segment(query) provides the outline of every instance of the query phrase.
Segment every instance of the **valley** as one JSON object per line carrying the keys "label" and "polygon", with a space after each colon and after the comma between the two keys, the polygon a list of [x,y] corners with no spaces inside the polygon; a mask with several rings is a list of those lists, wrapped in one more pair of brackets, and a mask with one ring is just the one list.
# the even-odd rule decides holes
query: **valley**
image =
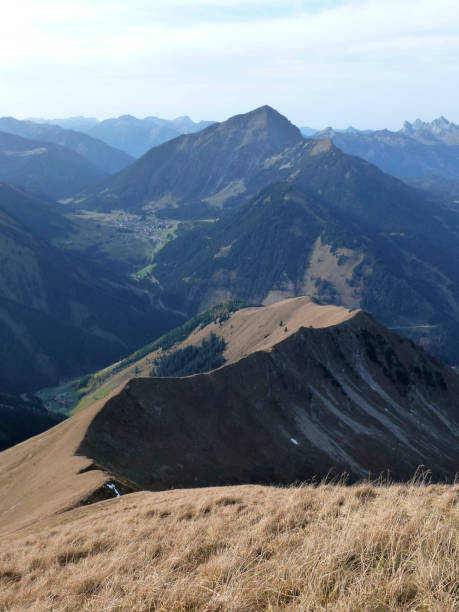
{"label": "valley", "polygon": [[459,3],[449,0],[317,0],[228,2],[219,0],[20,2],[5,3],[0,22],[0,494],[0,612],[459,612],[459,78]]}
{"label": "valley", "polygon": [[[267,105],[218,123],[170,122],[129,117],[86,124],[85,134],[43,122],[0,120],[0,126],[18,132],[5,135],[4,165],[0,156],[0,207],[0,542],[0,606],[7,610],[137,609],[192,610],[453,609],[457,602],[455,568],[459,456],[459,216],[450,199],[455,165],[454,126],[446,125],[447,136],[424,124],[387,134],[351,131],[304,136],[288,119]],[[400,174],[364,153],[339,145],[378,141]],[[445,169],[443,192],[427,176],[434,159]],[[136,137],[135,161],[120,150]],[[75,171],[92,164],[94,176]],[[403,163],[390,147],[405,149]],[[143,152],[154,137],[165,141]],[[421,170],[405,173],[404,162]]]}
{"label": "valley", "polygon": [[118,211],[104,213],[82,210],[63,214],[72,224],[73,230],[71,235],[54,239],[53,244],[57,247],[70,252],[77,253],[86,257],[109,262],[120,266],[135,279],[140,280],[149,276],[150,267],[153,262],[154,256],[167,242],[175,238],[178,223],[174,220],[170,220],[158,218],[153,215],[139,215]]}

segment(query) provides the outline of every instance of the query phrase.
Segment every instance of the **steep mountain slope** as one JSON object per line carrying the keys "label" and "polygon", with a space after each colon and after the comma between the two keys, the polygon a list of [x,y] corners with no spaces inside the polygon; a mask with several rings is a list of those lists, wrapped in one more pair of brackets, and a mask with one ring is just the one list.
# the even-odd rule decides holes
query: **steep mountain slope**
{"label": "steep mountain slope", "polygon": [[[363,307],[387,324],[405,327],[404,332],[423,336],[434,350],[458,363],[459,303],[457,230],[458,216],[435,218],[430,208],[399,182],[385,182],[385,176],[368,164],[368,183],[362,181],[362,174],[353,172],[354,159],[331,151],[324,163],[331,180],[321,193],[313,196],[317,176],[307,173],[298,175],[296,181],[303,183],[309,192],[284,182],[266,188],[248,205],[212,224],[205,223],[181,235],[157,254],[154,274],[166,292],[167,303],[187,305],[188,312],[193,313],[230,297],[268,304],[282,298],[305,294],[348,307]],[[339,176],[348,178],[340,182]]]}
{"label": "steep mountain slope", "polygon": [[0,132],[0,181],[18,184],[27,189],[47,196],[54,199],[59,199],[73,194],[100,181],[107,174],[78,154],[65,147],[52,143],[27,139],[5,132]]}
{"label": "steep mountain slope", "polygon": [[152,116],[140,119],[127,114],[116,118],[107,119],[90,128],[87,133],[109,144],[127,152],[134,157],[139,157],[146,153],[149,149],[181,135],[195,132],[205,128],[213,122],[203,121],[195,123],[188,117],[180,117],[173,120],[167,120]]}
{"label": "steep mountain slope", "polygon": [[[268,303],[278,298],[309,293],[325,300],[351,307],[362,306],[389,325],[406,327],[416,339],[420,336],[445,356],[459,363],[459,297],[457,271],[459,263],[459,218],[457,214],[425,199],[422,194],[362,159],[343,153],[330,139],[304,140],[299,131],[273,109],[262,108],[210,127],[197,134],[181,137],[154,149],[123,172],[108,178],[82,206],[106,208],[154,209],[157,214],[180,219],[221,217],[217,223],[204,225],[189,232],[184,231],[157,254],[152,272],[168,295],[170,305],[183,310],[184,301],[189,315],[229,297]],[[297,196],[303,204],[283,205],[272,185],[281,180],[304,193]],[[269,191],[250,205],[251,199],[265,187]],[[405,136],[396,135],[418,147],[426,147]],[[272,198],[275,204],[263,205],[264,197]],[[370,138],[375,136],[348,134],[349,137]]]}
{"label": "steep mountain slope", "polygon": [[29,139],[57,144],[73,151],[80,155],[102,171],[109,174],[119,171],[129,165],[134,159],[125,152],[114,148],[95,138],[74,130],[63,129],[57,125],[50,125],[18,120],[11,117],[2,117],[0,121],[0,131],[9,133]]}
{"label": "steep mountain slope", "polygon": [[0,389],[6,391],[22,391],[56,383],[63,377],[72,377],[111,362],[180,322],[181,317],[165,311],[156,304],[155,293],[147,295],[115,273],[71,256],[52,246],[44,239],[72,231],[72,226],[51,207],[13,187],[0,185],[0,364]]}
{"label": "steep mountain slope", "polygon": [[67,236],[74,231],[74,224],[62,215],[62,206],[52,201],[37,197],[29,192],[16,185],[12,185],[4,183],[0,183],[0,210],[5,214],[12,218],[19,224],[38,237],[48,240],[60,236]]}
{"label": "steep mountain slope", "polygon": [[[330,135],[344,151],[375,162],[385,170],[404,177],[438,173],[450,178],[458,176],[459,149],[441,144],[433,146],[424,145],[406,136],[385,131],[368,134],[323,132],[316,135],[317,140],[303,140],[300,131],[284,117],[269,107],[264,107],[211,126],[199,133],[180,137],[153,149],[127,169],[107,179],[83,202],[82,206],[99,209],[123,208],[137,210],[155,210],[162,214],[180,219],[203,218],[220,214],[220,208],[247,203],[260,189],[281,179],[300,185],[329,202],[342,201],[345,195],[348,205],[365,207],[364,200],[369,198],[374,202],[391,199],[391,208],[396,207],[396,200],[410,198],[415,201],[419,194],[409,194],[400,183],[343,153],[331,144]],[[374,190],[370,183],[375,182]]]}
{"label": "steep mountain slope", "polygon": [[[205,216],[210,209],[220,207],[237,199],[246,200],[254,191],[248,184],[263,166],[266,159],[271,159],[286,148],[304,142],[300,131],[284,117],[269,107],[265,106],[244,115],[235,116],[222,123],[214,124],[195,134],[184,135],[151,150],[130,167],[103,182],[97,190],[89,196],[82,206],[103,209],[121,208],[132,209],[168,207],[168,214],[199,216]],[[185,207],[174,212],[172,207]]]}
{"label": "steep mountain slope", "polygon": [[231,314],[225,321],[198,330],[193,341],[211,332],[220,333],[227,339],[229,363],[212,372],[180,378],[134,378],[104,399],[49,431],[0,454],[0,516],[10,532],[68,507],[115,496],[113,485],[120,493],[139,488],[155,489],[249,482],[286,483],[346,470],[354,479],[391,470],[397,478],[410,477],[420,462],[433,470],[435,477],[452,477],[459,464],[459,377],[409,341],[387,330],[364,312],[314,304],[308,298],[297,298],[262,308],[243,309]]}
{"label": "steep mountain slope", "polygon": [[429,141],[415,136],[417,132],[406,129],[396,133],[386,130],[381,130],[369,133],[348,133],[338,132],[330,128],[314,134],[314,138],[331,138],[336,145],[345,153],[358,156],[378,166],[381,170],[399,178],[406,179],[421,177],[437,176],[447,179],[459,179],[459,146],[449,146],[440,139],[433,139]]}
{"label": "steep mountain slope", "polygon": [[459,202],[459,179],[454,180],[450,180],[439,177],[431,176],[414,179],[405,179],[405,182],[414,188],[422,190],[428,198],[442,202],[446,205],[454,210],[457,210],[457,205]]}
{"label": "steep mountain slope", "polygon": [[37,435],[59,423],[64,419],[64,415],[54,414],[47,411],[37,397],[21,397],[0,393],[0,452],[33,436]]}

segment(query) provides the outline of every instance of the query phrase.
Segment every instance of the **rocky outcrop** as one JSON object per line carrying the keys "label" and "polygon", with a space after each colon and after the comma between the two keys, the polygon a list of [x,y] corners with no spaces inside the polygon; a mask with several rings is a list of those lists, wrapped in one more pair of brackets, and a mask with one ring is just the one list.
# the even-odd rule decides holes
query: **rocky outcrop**
{"label": "rocky outcrop", "polygon": [[109,472],[147,490],[256,482],[285,483],[347,472],[352,480],[387,473],[399,479],[409,478],[421,464],[431,469],[436,478],[452,478],[459,467],[459,378],[412,343],[387,330],[366,313],[358,311],[351,318],[334,325],[315,329],[304,327],[266,350],[258,350],[235,362],[209,373],[180,378],[151,378],[133,379],[99,411],[88,427],[77,453],[90,458]]}

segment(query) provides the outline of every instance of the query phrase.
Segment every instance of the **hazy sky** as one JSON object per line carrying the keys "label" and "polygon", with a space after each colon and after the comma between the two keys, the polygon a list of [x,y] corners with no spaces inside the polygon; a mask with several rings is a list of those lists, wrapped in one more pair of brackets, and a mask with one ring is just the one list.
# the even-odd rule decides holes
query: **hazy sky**
{"label": "hazy sky", "polygon": [[404,119],[431,119],[442,114],[459,124],[459,1],[453,0],[151,0],[16,0],[3,3],[0,25],[0,115],[58,117],[82,114],[102,118],[128,113],[138,116],[155,115],[170,118],[188,113],[193,119],[221,119],[269,103],[298,125],[375,127],[398,128]]}

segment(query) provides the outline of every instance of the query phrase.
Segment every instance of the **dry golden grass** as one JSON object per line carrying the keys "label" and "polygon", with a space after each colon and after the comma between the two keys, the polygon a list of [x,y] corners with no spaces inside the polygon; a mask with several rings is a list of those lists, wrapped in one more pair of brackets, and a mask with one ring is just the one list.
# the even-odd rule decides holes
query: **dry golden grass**
{"label": "dry golden grass", "polygon": [[459,486],[414,484],[379,486],[367,484],[351,487],[328,485],[281,488],[247,486],[134,494],[64,513],[33,530],[0,541],[0,610],[74,610],[251,611],[262,610],[384,612],[393,610],[450,612],[459,609]]}

